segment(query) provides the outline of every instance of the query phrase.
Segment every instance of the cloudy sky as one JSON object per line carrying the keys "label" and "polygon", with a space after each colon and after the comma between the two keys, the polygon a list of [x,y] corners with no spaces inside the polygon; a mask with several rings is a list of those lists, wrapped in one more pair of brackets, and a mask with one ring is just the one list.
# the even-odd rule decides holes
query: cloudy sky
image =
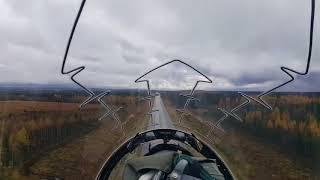
{"label": "cloudy sky", "polygon": [[[214,83],[202,85],[199,88],[217,90],[263,90],[268,89],[289,79],[279,68],[284,65],[303,72],[306,64],[310,11],[310,2],[298,0],[246,0],[239,1],[229,0],[224,1],[212,0],[195,1],[187,0],[165,0],[151,1],[147,0],[133,1],[111,0],[88,0],[77,28],[66,66],[67,71],[85,64],[86,69],[76,78],[82,83],[88,86],[117,87],[137,87],[133,81],[146,71],[173,59],[180,59],[195,67],[212,79]],[[65,47],[76,14],[81,0],[0,0],[0,83],[71,83],[68,75],[61,75],[60,70]],[[171,89],[177,89],[190,88],[195,81],[199,78],[197,74],[181,64],[173,64],[149,76],[152,81],[152,87]],[[314,48],[310,74],[299,78],[293,83],[282,90],[320,91],[320,13],[316,13]],[[319,2],[316,9],[320,11]]]}

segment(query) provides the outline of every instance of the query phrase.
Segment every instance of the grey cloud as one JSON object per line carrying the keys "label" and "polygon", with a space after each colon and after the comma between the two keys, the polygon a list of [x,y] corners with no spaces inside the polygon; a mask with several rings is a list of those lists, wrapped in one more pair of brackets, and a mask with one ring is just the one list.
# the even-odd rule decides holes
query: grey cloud
{"label": "grey cloud", "polygon": [[320,92],[319,83],[316,82],[320,82],[320,72],[309,72],[311,73],[305,76],[297,76],[295,81],[280,90],[287,91],[303,91],[316,92]]}
{"label": "grey cloud", "polygon": [[[184,60],[199,69],[214,80],[214,85],[203,87],[210,89],[239,89],[253,85],[253,89],[270,88],[288,77],[279,69],[283,65],[300,70],[305,66],[306,59],[310,2],[298,0],[265,0],[257,2],[253,0],[235,1],[215,1],[207,0],[196,3],[190,0],[166,1],[151,2],[146,0],[138,1],[93,0],[87,2],[76,32],[67,63],[67,70],[83,65],[87,67],[78,77],[85,85],[132,86],[133,80],[146,71],[163,63],[175,59]],[[27,81],[45,83],[69,82],[68,77],[59,74],[64,50],[80,0],[67,1],[59,0],[38,1],[0,0],[0,50],[1,56],[0,77],[6,77],[9,73],[10,78],[1,78],[0,82],[23,82]],[[156,76],[155,86],[176,88],[184,87],[192,73],[183,73],[182,67],[174,65]],[[320,71],[319,24],[316,20],[314,50],[312,62],[313,73],[309,78],[315,81],[314,76],[318,76]],[[293,87],[299,89],[308,89],[306,84],[309,80],[303,81],[299,79]],[[320,89],[319,85],[313,83],[309,89]]]}
{"label": "grey cloud", "polygon": [[145,54],[143,49],[136,46],[127,41],[123,40],[118,44],[120,44],[121,52],[120,52],[124,60],[128,63],[142,64],[146,62],[146,54]]}
{"label": "grey cloud", "polygon": [[[267,76],[270,74],[264,75],[266,74],[249,73],[245,73],[239,77],[235,79],[232,79],[231,82],[236,86],[242,86],[248,84],[260,84],[269,81],[278,81],[282,79],[277,78],[272,78],[273,77]],[[271,78],[273,79],[271,80],[270,80]]]}

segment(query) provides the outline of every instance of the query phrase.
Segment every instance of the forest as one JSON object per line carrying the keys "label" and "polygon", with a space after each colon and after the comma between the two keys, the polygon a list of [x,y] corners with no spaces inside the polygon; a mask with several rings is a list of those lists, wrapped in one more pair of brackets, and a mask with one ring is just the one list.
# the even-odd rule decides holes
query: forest
{"label": "forest", "polygon": [[[84,92],[72,90],[48,90],[40,91],[16,90],[14,91],[0,91],[0,174],[5,174],[16,171],[23,175],[33,174],[29,168],[37,164],[36,169],[40,171],[49,171],[51,165],[43,160],[39,163],[39,159],[47,156],[58,148],[82,138],[86,135],[97,130],[103,123],[97,119],[105,112],[98,102],[92,103],[79,110],[79,105],[86,97]],[[272,112],[253,102],[236,113],[245,121],[242,123],[232,118],[228,118],[223,122],[222,126],[226,131],[231,133],[235,130],[242,136],[259,138],[259,148],[276,146],[287,155],[297,159],[299,163],[303,161],[303,165],[314,172],[319,172],[320,153],[320,93],[292,93],[278,92],[264,98],[273,108]],[[216,121],[224,115],[216,108],[232,109],[245,100],[235,92],[221,92],[197,91],[195,95],[200,101],[192,101],[189,108],[192,113],[207,121]],[[114,107],[125,107],[119,112],[120,120],[132,122],[126,127],[126,131],[137,132],[139,126],[143,125],[141,118],[146,118],[145,114],[149,109],[140,100],[144,93],[136,90],[116,90],[104,100]],[[167,110],[171,112],[176,108],[181,108],[187,99],[179,95],[182,91],[160,91],[162,98],[171,104],[166,106]],[[229,145],[224,153],[233,155]],[[110,143],[106,149],[111,152],[113,148]],[[267,163],[272,157],[264,157]],[[258,92],[247,92],[254,96]],[[98,162],[91,166],[96,168]],[[85,170],[87,165],[81,165]],[[71,161],[78,162],[75,158]],[[21,179],[21,175],[17,178],[12,179]],[[96,92],[102,92],[98,88]],[[205,132],[205,127],[201,126]],[[119,138],[115,136],[113,140]],[[92,148],[95,146],[93,141]],[[54,162],[58,161],[54,158]]]}
{"label": "forest", "polygon": [[[58,92],[52,91],[44,91],[34,94],[31,92],[18,91],[16,92],[7,92],[0,95],[0,123],[0,180],[3,174],[7,174],[13,171],[18,171],[19,174],[26,175],[30,174],[30,167],[49,152],[86,134],[97,129],[103,123],[97,119],[106,111],[96,102],[89,104],[84,108],[79,109],[79,102],[83,101],[86,97],[82,92],[71,93],[62,91]],[[119,117],[122,121],[134,118],[131,114],[137,111],[138,98],[130,93],[120,91],[104,99],[114,108],[122,106],[124,108],[118,113]],[[26,96],[29,92],[32,96]],[[65,98],[68,102],[63,102]],[[12,100],[7,99],[11,96]],[[36,100],[31,97],[35,96]]]}
{"label": "forest", "polygon": [[[231,117],[227,118],[221,125],[228,132],[237,131],[239,134],[258,138],[260,142],[266,146],[277,146],[283,152],[299,162],[304,163],[303,166],[311,169],[314,173],[319,175],[320,165],[320,93],[306,92],[307,93],[282,92],[278,92],[263,98],[274,108],[270,111],[257,103],[252,102],[235,113],[243,120],[243,123]],[[224,115],[217,108],[222,108],[230,111],[233,108],[245,101],[245,99],[235,92],[211,92],[199,91],[196,96],[201,101],[194,101],[190,104],[189,108],[192,113],[208,121],[216,121]],[[183,97],[179,96],[180,92],[166,93],[166,97],[178,108],[184,104],[185,100]],[[255,96],[259,92],[248,92],[250,96]]]}

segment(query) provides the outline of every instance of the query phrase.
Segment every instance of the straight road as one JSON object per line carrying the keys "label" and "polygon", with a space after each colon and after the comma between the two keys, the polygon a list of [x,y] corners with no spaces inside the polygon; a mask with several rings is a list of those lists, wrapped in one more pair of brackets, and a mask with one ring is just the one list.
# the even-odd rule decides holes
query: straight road
{"label": "straight road", "polygon": [[[172,121],[164,105],[160,95],[159,93],[156,93],[156,97],[155,95],[152,111],[153,109],[151,118],[150,116],[149,124],[147,130],[158,129],[163,129],[174,128]],[[162,143],[162,140],[156,140],[151,142],[145,143],[142,147],[142,153],[145,154],[149,152],[149,147],[152,147],[160,143]]]}
{"label": "straight road", "polygon": [[151,118],[150,117],[149,128],[147,129],[161,129],[170,128],[174,128],[172,121],[164,105],[160,95],[158,92],[156,96],[155,96],[152,110],[153,110]]}

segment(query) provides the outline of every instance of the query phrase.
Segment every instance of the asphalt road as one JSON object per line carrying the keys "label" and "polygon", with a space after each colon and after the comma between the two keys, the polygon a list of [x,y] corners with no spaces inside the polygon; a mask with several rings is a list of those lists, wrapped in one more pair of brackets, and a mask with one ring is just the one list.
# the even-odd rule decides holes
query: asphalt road
{"label": "asphalt road", "polygon": [[[152,112],[152,116],[150,118],[147,130],[155,129],[159,129],[174,128],[172,121],[164,105],[160,95],[156,95],[158,96],[155,96],[152,110],[158,110]],[[162,140],[156,140],[151,142],[145,143],[142,147],[142,153],[145,154],[149,151],[149,146],[152,147],[160,143],[162,143]]]}
{"label": "asphalt road", "polygon": [[[172,121],[164,105],[160,95],[156,95],[154,99],[152,116],[151,116],[148,129],[157,129],[172,128],[174,127],[172,123]],[[156,110],[158,111],[155,111]]]}

